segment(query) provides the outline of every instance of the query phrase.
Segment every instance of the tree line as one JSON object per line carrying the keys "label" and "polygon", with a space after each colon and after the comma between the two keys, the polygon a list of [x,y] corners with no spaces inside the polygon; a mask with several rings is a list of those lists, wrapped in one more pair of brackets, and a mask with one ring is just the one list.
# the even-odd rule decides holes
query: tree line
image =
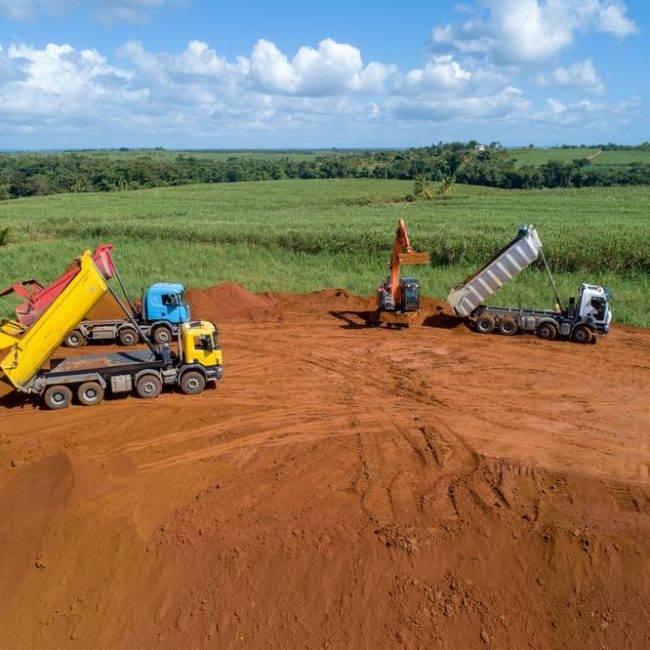
{"label": "tree line", "polygon": [[[114,156],[75,152],[57,154],[45,153],[13,153],[0,155],[0,200],[30,196],[72,192],[115,191],[188,184],[290,179],[365,178],[410,180],[420,176],[431,181],[449,181],[502,188],[520,188],[525,189],[617,185],[650,185],[650,163],[632,163],[621,165],[593,165],[587,157],[565,162],[553,160],[536,166],[528,165],[517,167],[509,152],[495,143],[485,148],[471,141],[467,143],[455,142],[402,150],[332,151],[303,159],[287,155],[264,158],[248,158],[243,154],[217,159],[189,153],[165,156],[143,155]],[[611,144],[603,147],[620,148]]]}

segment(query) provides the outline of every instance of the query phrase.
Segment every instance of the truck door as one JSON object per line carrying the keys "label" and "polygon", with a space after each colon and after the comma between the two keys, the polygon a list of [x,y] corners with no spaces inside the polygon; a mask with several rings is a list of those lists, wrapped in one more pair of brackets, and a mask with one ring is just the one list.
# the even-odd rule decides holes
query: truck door
{"label": "truck door", "polygon": [[580,318],[592,323],[600,325],[608,326],[611,320],[611,310],[609,306],[608,296],[607,292],[599,287],[592,288],[588,286],[583,289],[581,296],[579,313]]}
{"label": "truck door", "polygon": [[161,301],[165,315],[165,320],[175,324],[181,324],[190,320],[190,315],[189,308],[185,301],[185,294],[184,290],[165,293],[161,295]]}

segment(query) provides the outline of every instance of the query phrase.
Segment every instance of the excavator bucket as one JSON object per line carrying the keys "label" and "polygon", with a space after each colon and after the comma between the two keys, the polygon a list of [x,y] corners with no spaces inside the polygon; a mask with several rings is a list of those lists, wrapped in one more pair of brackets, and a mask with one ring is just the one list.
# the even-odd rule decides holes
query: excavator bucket
{"label": "excavator bucket", "polygon": [[398,257],[400,265],[422,265],[429,264],[430,260],[429,254],[425,252],[405,252],[403,253],[399,253]]}
{"label": "excavator bucket", "polygon": [[369,313],[368,322],[373,324],[373,325],[399,329],[421,324],[422,317],[420,311],[404,312],[387,311],[378,309]]}

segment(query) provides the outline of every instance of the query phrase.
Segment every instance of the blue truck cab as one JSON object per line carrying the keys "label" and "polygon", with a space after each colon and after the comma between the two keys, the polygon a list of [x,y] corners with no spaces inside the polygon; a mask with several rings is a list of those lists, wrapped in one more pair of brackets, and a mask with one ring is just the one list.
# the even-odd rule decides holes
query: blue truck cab
{"label": "blue truck cab", "polygon": [[190,321],[190,308],[185,299],[185,287],[178,283],[155,283],[145,291],[142,301],[142,318],[147,323],[152,323],[158,321],[166,321],[172,324],[182,324]]}
{"label": "blue truck cab", "polygon": [[179,334],[181,325],[191,322],[190,308],[186,301],[184,285],[177,283],[155,283],[143,292],[141,304],[134,315],[134,320],[119,318],[101,319],[103,320],[85,319],[67,336],[63,343],[68,347],[81,347],[89,341],[98,342],[112,342],[117,340],[123,345],[128,346],[137,344],[147,337],[156,344],[161,345],[169,344]]}

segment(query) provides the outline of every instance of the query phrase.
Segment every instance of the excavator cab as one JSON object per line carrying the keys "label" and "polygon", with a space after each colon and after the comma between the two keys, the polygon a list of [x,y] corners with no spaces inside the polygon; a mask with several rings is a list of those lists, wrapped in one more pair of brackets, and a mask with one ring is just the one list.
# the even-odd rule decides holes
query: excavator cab
{"label": "excavator cab", "polygon": [[382,311],[396,311],[396,303],[393,297],[392,290],[391,292],[390,277],[378,288],[377,301],[378,309]]}
{"label": "excavator cab", "polygon": [[418,310],[420,305],[420,284],[417,279],[408,277],[409,278],[403,278],[400,283],[401,291],[401,311],[409,312]]}

